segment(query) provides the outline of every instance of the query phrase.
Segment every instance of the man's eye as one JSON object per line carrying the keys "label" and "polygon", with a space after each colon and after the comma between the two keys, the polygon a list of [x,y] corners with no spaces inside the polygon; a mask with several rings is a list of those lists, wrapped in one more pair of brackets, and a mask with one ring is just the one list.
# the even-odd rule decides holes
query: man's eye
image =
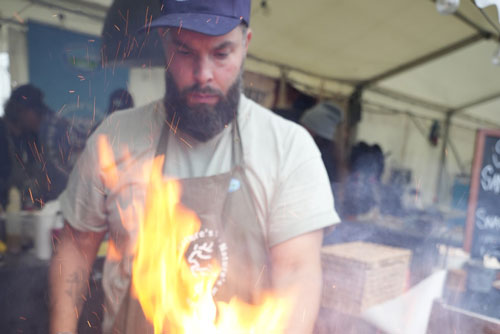
{"label": "man's eye", "polygon": [[182,55],[189,55],[192,53],[188,50],[184,49],[178,49],[177,52]]}
{"label": "man's eye", "polygon": [[225,52],[217,52],[215,55],[216,58],[220,59],[224,59],[228,57],[229,53]]}

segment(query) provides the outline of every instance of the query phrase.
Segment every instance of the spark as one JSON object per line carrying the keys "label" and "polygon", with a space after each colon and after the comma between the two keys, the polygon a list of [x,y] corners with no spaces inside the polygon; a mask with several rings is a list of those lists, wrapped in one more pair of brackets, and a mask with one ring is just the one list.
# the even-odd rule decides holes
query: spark
{"label": "spark", "polygon": [[87,319],[87,323],[90,328],[92,328],[92,327],[89,321]]}
{"label": "spark", "polygon": [[182,33],[181,32],[183,23],[181,19],[180,23],[177,33],[178,34]]}
{"label": "spark", "polygon": [[25,169],[25,167],[22,160],[17,153],[15,154],[17,161],[18,159],[19,164],[21,165],[22,169]]}
{"label": "spark", "polygon": [[190,144],[185,140],[181,137],[178,138],[190,148],[192,148],[192,145]]}
{"label": "spark", "polygon": [[65,103],[57,113],[59,116],[62,112],[66,107],[66,104]]}
{"label": "spark", "polygon": [[151,14],[148,25],[147,35],[149,35],[150,30],[152,21],[152,16]]}
{"label": "spark", "polygon": [[22,320],[27,320],[27,318],[23,316],[20,316],[19,319]]}
{"label": "spark", "polygon": [[22,24],[24,24],[24,21],[17,12],[14,12],[13,15],[16,20]]}
{"label": "spark", "polygon": [[70,95],[71,94],[75,93],[75,90],[69,90]]}
{"label": "spark", "polygon": [[114,23],[114,28],[119,31],[120,31],[120,28],[115,24]]}
{"label": "spark", "polygon": [[128,35],[128,31],[129,17],[129,9],[127,9],[127,16],[125,22],[126,23],[125,30],[125,35]]}
{"label": "spark", "polygon": [[93,39],[89,39],[88,42],[93,43],[96,41]]}
{"label": "spark", "polygon": [[97,312],[96,313],[95,311],[91,313],[100,321],[100,318]]}
{"label": "spark", "polygon": [[145,21],[144,26],[146,27],[148,22],[148,18],[149,6],[147,6],[146,11],[145,17]]}
{"label": "spark", "polygon": [[263,273],[266,267],[267,266],[263,265],[261,270],[258,276],[255,284],[254,287],[257,288],[260,281]]}
{"label": "spark", "polygon": [[35,201],[34,200],[31,188],[28,188],[29,193],[32,203],[34,204]]}
{"label": "spark", "polygon": [[[89,298],[92,298],[92,291],[90,289],[90,283],[88,279],[87,282],[87,288],[89,291]],[[83,277],[82,278],[83,280]]]}
{"label": "spark", "polygon": [[119,51],[121,47],[121,39],[118,43],[117,50],[116,49],[115,59],[113,64],[113,68],[112,72],[114,76],[114,74],[116,62],[119,52]]}
{"label": "spark", "polygon": [[104,49],[105,45],[103,48],[102,47],[100,52],[101,54],[101,68],[105,69],[104,68],[105,64],[104,55]]}
{"label": "spark", "polygon": [[303,309],[302,316],[302,322],[306,321],[305,320],[306,314],[307,314],[307,310],[305,309]]}
{"label": "spark", "polygon": [[77,320],[79,317],[79,315],[77,307],[75,305],[74,309]]}
{"label": "spark", "polygon": [[175,51],[174,54],[173,52],[169,60],[167,65],[166,70],[168,70],[175,55]]}
{"label": "spark", "polygon": [[95,122],[96,110],[96,97],[94,97],[93,112],[93,116],[92,120],[93,124]]}

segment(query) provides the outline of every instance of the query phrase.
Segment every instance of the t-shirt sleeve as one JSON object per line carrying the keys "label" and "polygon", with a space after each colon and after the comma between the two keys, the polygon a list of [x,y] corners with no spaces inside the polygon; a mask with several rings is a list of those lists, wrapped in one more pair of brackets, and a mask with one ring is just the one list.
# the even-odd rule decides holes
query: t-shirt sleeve
{"label": "t-shirt sleeve", "polygon": [[269,245],[273,246],[287,240],[303,234],[327,227],[340,222],[339,217],[334,208],[334,201],[329,180],[320,153],[310,135],[301,128],[295,132],[282,161],[278,188],[273,199],[268,237]]}
{"label": "t-shirt sleeve", "polygon": [[78,230],[85,231],[99,232],[107,229],[105,203],[106,193],[100,174],[96,144],[93,136],[89,139],[85,148],[78,160],[70,175],[67,186],[64,192],[60,195],[59,199],[63,216],[70,226]]}

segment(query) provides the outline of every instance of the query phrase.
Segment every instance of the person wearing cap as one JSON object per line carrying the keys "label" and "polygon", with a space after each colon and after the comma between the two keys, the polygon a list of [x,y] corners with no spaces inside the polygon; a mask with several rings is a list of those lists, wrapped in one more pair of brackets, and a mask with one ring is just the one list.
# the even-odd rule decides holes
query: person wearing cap
{"label": "person wearing cap", "polygon": [[2,163],[0,169],[0,202],[4,207],[7,203],[7,194],[9,187],[16,187],[21,191],[24,208],[41,208],[45,202],[55,199],[65,188],[67,179],[73,165],[85,145],[87,134],[78,129],[76,125],[70,124],[68,120],[55,114],[45,103],[43,92],[37,87],[31,84],[26,84],[15,88],[5,106],[5,116],[0,122],[0,156]]}
{"label": "person wearing cap", "polygon": [[[319,307],[322,281],[321,277],[320,250],[324,228],[339,222],[321,155],[309,134],[302,127],[279,117],[245,97],[241,90],[243,65],[252,33],[249,27],[250,0],[162,0],[162,14],[144,29],[151,34],[155,28],[162,38],[166,59],[166,91],[164,99],[145,106],[112,114],[96,129],[70,177],[67,188],[60,198],[65,227],[51,264],[51,333],[75,333],[77,324],[76,312],[83,304],[82,296],[87,289],[87,278],[102,238],[107,233],[119,256],[106,257],[103,275],[103,286],[105,298],[104,333],[145,333],[148,325],[131,291],[131,255],[127,250],[131,248],[137,232],[136,220],[120,222],[120,209],[131,203],[130,192],[134,192],[135,200],[145,201],[145,185],[138,170],[157,156],[165,156],[163,167],[164,175],[177,179],[182,189],[182,203],[199,216],[203,232],[194,236],[184,257],[194,273],[205,270],[211,261],[225,263],[212,291],[217,300],[227,301],[234,296],[248,303],[258,302],[261,292],[270,289],[281,292],[294,288],[292,311],[287,333],[311,333]],[[121,177],[115,187],[103,183],[98,156],[97,142],[101,135],[108,138]],[[219,251],[200,253],[204,245],[211,245]]]}
{"label": "person wearing cap", "polygon": [[306,111],[300,118],[300,122],[309,132],[313,137],[321,153],[323,162],[325,165],[331,184],[339,181],[338,168],[336,161],[335,150],[335,137],[337,126],[342,120],[342,113],[339,107],[332,102],[327,101],[319,103],[312,108]]}
{"label": "person wearing cap", "polygon": [[51,111],[43,101],[43,93],[36,87],[30,84],[26,84],[15,88],[5,105],[5,115],[0,121],[0,161],[0,203],[5,207],[8,201],[7,194],[11,187],[16,187],[22,194],[23,206],[39,206],[46,197],[48,187],[42,152],[38,137],[38,131],[43,120]]}

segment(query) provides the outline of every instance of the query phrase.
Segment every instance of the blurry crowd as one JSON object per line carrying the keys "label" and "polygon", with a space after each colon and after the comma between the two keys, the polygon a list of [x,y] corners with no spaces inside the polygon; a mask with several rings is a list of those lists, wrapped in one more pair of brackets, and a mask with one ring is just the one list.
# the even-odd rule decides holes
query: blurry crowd
{"label": "blurry crowd", "polygon": [[[344,220],[356,219],[368,214],[374,210],[380,213],[397,216],[402,214],[403,210],[401,201],[403,190],[398,184],[383,184],[382,179],[385,169],[385,156],[380,144],[369,144],[363,141],[355,143],[342,159],[339,148],[342,144],[336,141],[343,139],[338,134],[343,120],[341,108],[332,102],[321,102],[304,111],[297,121],[307,129],[312,136],[320,152],[331,183],[332,190],[334,194],[336,210]],[[341,164],[343,158],[345,163]]]}
{"label": "blurry crowd", "polygon": [[[42,207],[45,202],[55,199],[64,190],[69,175],[89,136],[99,123],[93,124],[92,128],[81,126],[74,118],[65,117],[56,113],[46,105],[42,91],[30,83],[16,88],[6,103],[4,116],[0,120],[0,198],[0,204],[4,208],[8,205],[9,191],[16,189],[21,195],[22,209],[34,209]],[[381,182],[385,166],[383,149],[377,144],[370,145],[364,142],[356,143],[347,154],[346,171],[341,172],[339,144],[336,139],[343,117],[343,111],[333,102],[320,102],[297,112],[283,111],[277,113],[299,123],[307,129],[313,138],[321,154],[334,193],[336,209],[345,220],[364,214],[376,207],[384,213],[397,215],[401,209],[400,199],[402,194]],[[126,89],[119,89],[110,94],[106,116],[116,111],[133,107],[134,103],[131,95]]]}

